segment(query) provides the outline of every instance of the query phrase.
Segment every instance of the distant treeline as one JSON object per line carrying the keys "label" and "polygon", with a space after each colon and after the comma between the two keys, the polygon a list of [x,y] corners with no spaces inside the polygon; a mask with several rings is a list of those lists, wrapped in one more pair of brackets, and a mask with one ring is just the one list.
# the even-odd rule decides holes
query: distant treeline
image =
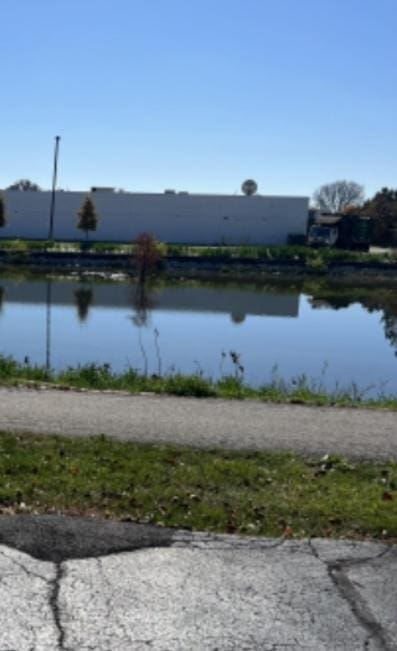
{"label": "distant treeline", "polygon": [[381,191],[377,192],[373,198],[365,201],[360,209],[360,213],[366,215],[371,216],[374,220],[375,226],[374,230],[373,243],[385,246],[397,246],[397,190],[395,190],[384,187]]}

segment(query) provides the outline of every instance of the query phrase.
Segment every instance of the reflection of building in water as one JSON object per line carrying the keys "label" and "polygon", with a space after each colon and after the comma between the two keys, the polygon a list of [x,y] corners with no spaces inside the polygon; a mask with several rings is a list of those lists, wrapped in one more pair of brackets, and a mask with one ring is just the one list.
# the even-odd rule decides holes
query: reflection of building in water
{"label": "reflection of building in water", "polygon": [[[297,317],[299,312],[299,293],[274,293],[267,291],[239,288],[228,286],[191,286],[183,284],[150,289],[151,307],[157,311],[228,313],[235,323],[242,323],[247,315],[264,316]],[[52,305],[76,305],[77,296],[81,299],[82,291],[89,292],[90,303],[97,308],[130,309],[134,288],[128,283],[104,283],[92,284],[69,280],[54,281],[52,285]],[[15,303],[38,304],[46,302],[46,292],[47,284],[45,280],[34,280],[20,282],[4,279],[2,283],[7,302]]]}
{"label": "reflection of building in water", "polygon": [[232,287],[213,287],[197,286],[193,288],[188,286],[165,287],[158,298],[157,309],[177,311],[207,312],[214,313],[228,313],[235,323],[243,322],[246,316],[268,316],[297,317],[299,310],[299,293],[293,293],[278,294],[266,291],[247,289],[240,289]]}

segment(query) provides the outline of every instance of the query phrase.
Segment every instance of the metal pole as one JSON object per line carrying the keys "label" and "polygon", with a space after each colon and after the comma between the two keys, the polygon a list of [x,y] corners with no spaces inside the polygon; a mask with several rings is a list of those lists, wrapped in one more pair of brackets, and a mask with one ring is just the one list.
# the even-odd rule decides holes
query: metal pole
{"label": "metal pole", "polygon": [[57,176],[58,157],[60,136],[56,136],[55,139],[54,164],[53,169],[52,194],[51,200],[50,215],[49,235],[48,238],[51,242],[53,239],[54,219],[55,207],[55,196]]}

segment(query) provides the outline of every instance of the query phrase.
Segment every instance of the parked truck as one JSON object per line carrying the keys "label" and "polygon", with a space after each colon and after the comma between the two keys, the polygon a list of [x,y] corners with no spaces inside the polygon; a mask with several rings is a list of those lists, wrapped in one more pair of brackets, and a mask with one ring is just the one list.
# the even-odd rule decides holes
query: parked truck
{"label": "parked truck", "polygon": [[330,247],[368,251],[371,243],[373,228],[373,221],[370,217],[352,214],[324,214],[316,211],[312,211],[309,217],[309,225],[307,237],[307,245],[314,247]]}

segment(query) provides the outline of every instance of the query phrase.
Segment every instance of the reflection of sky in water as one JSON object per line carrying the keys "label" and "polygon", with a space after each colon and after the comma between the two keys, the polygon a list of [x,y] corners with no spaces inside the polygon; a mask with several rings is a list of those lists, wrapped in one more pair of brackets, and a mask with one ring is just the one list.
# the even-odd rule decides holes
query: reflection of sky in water
{"label": "reflection of sky in water", "polygon": [[[165,372],[172,370],[191,372],[202,369],[206,375],[216,376],[233,370],[229,357],[222,363],[222,352],[236,351],[240,354],[247,382],[259,384],[270,379],[272,366],[277,365],[279,375],[287,379],[304,372],[311,378],[320,379],[322,368],[326,365],[325,382],[330,387],[355,381],[362,387],[374,384],[379,388],[381,382],[388,379],[387,390],[397,391],[396,360],[392,346],[385,338],[380,311],[369,313],[358,303],[337,311],[330,309],[313,309],[305,296],[290,295],[290,304],[284,294],[280,303],[276,293],[274,304],[269,295],[250,290],[233,310],[214,312],[217,305],[220,311],[228,306],[227,288],[209,296],[209,310],[199,308],[205,294],[196,294],[192,286],[183,298],[167,289],[170,306],[162,304],[161,291],[157,296],[159,308],[149,311],[147,325],[138,327],[133,318],[136,313],[127,301],[114,307],[96,304],[96,286],[92,284],[93,300],[85,321],[79,322],[73,291],[63,305],[55,301],[51,308],[51,366],[58,368],[90,362],[111,364],[116,371],[129,366],[143,370],[146,358],[149,373]],[[7,295],[12,293],[12,288],[7,290],[0,316],[0,352],[22,360],[27,355],[33,363],[44,364],[46,357],[46,303],[24,303],[7,301]],[[274,312],[288,313],[290,308],[291,316],[275,316]],[[56,282],[52,286],[52,295],[56,294]],[[216,301],[211,312],[211,302],[215,296]],[[254,315],[249,312],[251,298]],[[266,317],[266,308],[274,315]],[[160,357],[156,347],[156,330]],[[238,292],[245,294],[242,286]]]}

